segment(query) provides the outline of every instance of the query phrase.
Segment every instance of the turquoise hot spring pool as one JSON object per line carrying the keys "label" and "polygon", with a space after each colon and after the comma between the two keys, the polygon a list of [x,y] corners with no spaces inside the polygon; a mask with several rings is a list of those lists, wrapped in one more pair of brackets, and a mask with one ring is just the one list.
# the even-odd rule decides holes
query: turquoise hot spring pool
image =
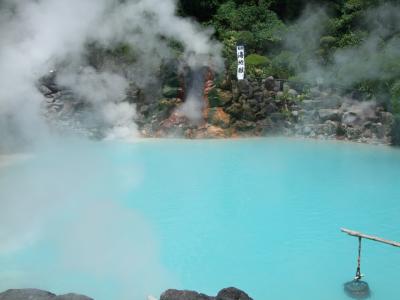
{"label": "turquoise hot spring pool", "polygon": [[[131,143],[95,143],[72,141],[44,146],[28,158],[0,168],[0,289],[34,287],[61,293],[73,291],[86,294],[98,300],[143,299],[150,294],[157,296],[167,288],[192,289],[214,296],[223,287],[234,286],[244,290],[255,300],[347,300],[342,285],[353,278],[356,271],[357,239],[339,232],[344,227],[400,241],[400,151],[387,147],[334,142],[272,138],[260,139],[194,141],[182,140],[148,140]],[[362,270],[376,300],[399,300],[400,249],[371,241],[363,241]]]}

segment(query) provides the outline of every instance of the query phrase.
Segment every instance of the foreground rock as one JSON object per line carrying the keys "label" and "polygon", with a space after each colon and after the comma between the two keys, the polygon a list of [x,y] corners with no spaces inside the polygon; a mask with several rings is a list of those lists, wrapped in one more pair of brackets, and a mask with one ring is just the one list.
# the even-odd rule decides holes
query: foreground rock
{"label": "foreground rock", "polygon": [[244,292],[238,289],[233,287],[229,287],[221,290],[216,297],[210,296],[193,291],[181,290],[168,290],[162,294],[160,300],[254,300]]}
{"label": "foreground rock", "polygon": [[69,293],[71,294],[62,295],[58,296],[52,293],[45,291],[37,289],[10,289],[0,294],[0,300],[93,300],[93,299],[83,295],[75,294]]}
{"label": "foreground rock", "polygon": [[[195,291],[179,290],[170,289],[166,291],[161,295],[160,300],[254,300],[245,293],[245,292],[233,287],[221,289],[215,297],[196,292]],[[72,293],[58,296],[50,292],[37,289],[10,289],[0,294],[0,300],[94,300],[86,296]]]}

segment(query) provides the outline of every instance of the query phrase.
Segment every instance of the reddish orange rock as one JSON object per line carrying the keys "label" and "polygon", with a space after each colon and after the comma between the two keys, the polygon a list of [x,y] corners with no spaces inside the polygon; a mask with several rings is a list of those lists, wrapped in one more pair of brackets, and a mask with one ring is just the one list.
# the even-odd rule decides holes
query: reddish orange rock
{"label": "reddish orange rock", "polygon": [[230,120],[230,115],[225,112],[222,107],[215,107],[217,108],[212,108],[208,110],[208,120],[210,124],[224,128],[228,128],[230,126],[231,118]]}

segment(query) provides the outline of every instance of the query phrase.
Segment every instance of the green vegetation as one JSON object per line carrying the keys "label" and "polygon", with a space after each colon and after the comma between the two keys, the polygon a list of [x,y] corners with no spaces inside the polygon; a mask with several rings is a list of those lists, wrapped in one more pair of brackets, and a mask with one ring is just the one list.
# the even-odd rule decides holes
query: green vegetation
{"label": "green vegetation", "polygon": [[351,91],[357,91],[365,101],[369,99],[381,102],[390,111],[396,115],[392,130],[393,143],[400,143],[400,50],[400,11],[398,1],[390,0],[221,0],[180,0],[179,11],[181,15],[195,18],[206,26],[213,26],[215,30],[215,37],[222,42],[227,72],[231,77],[235,77],[237,64],[235,46],[239,43],[244,43],[246,51],[246,75],[250,78],[264,78],[271,75],[278,78],[336,86]]}
{"label": "green vegetation", "polygon": [[248,77],[253,78],[265,78],[271,74],[272,70],[271,66],[271,62],[266,56],[262,56],[257,54],[250,54],[245,58],[246,66],[246,73]]}

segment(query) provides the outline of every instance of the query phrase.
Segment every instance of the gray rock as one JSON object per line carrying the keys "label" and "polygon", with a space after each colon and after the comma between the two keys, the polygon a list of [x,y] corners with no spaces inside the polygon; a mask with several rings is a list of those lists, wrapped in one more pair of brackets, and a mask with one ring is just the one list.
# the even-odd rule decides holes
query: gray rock
{"label": "gray rock", "polygon": [[256,123],[254,122],[243,120],[239,120],[234,123],[234,127],[239,131],[248,131],[252,130],[256,128]]}
{"label": "gray rock", "polygon": [[262,103],[264,98],[264,96],[262,92],[255,92],[253,96],[254,98],[255,99],[256,99],[258,103]]}
{"label": "gray rock", "polygon": [[393,114],[389,112],[381,112],[380,115],[381,122],[384,124],[390,124],[392,123],[394,118],[393,119]]}
{"label": "gray rock", "polygon": [[285,82],[284,82],[283,85],[283,91],[287,92],[288,91],[292,88],[290,86],[289,83]]}
{"label": "gray rock", "polygon": [[305,126],[302,130],[302,132],[304,135],[308,135],[311,134],[312,130],[313,129],[309,126]]}
{"label": "gray rock", "polygon": [[86,296],[72,293],[64,295],[58,296],[52,293],[45,291],[37,289],[10,289],[0,294],[0,300],[94,300]]}
{"label": "gray rock", "polygon": [[268,103],[268,105],[266,107],[266,111],[269,115],[270,114],[274,113],[278,111],[278,107],[275,105],[277,104],[275,104],[271,102],[272,103]]}
{"label": "gray rock", "polygon": [[319,108],[318,113],[320,120],[324,122],[328,120],[334,121],[338,121],[341,119],[340,116],[339,110],[335,109],[320,109]]}
{"label": "gray rock", "polygon": [[322,99],[324,107],[325,108],[330,108],[332,109],[341,107],[343,100],[340,96],[334,95]]}
{"label": "gray rock", "polygon": [[37,289],[10,289],[2,293],[0,293],[0,300],[49,300],[53,299],[57,296],[56,295],[46,291],[44,291]]}
{"label": "gray rock", "polygon": [[229,288],[222,289],[217,295],[215,299],[218,300],[253,300],[249,295],[245,293],[245,292],[233,287],[229,287]]}
{"label": "gray rock", "polygon": [[321,93],[319,89],[320,88],[314,87],[310,89],[310,92],[311,96],[317,98],[315,97],[320,97],[321,95]]}
{"label": "gray rock", "polygon": [[160,300],[212,300],[215,298],[194,291],[182,290],[178,290],[170,289],[166,291],[161,295]]}
{"label": "gray rock", "polygon": [[342,123],[347,125],[352,126],[359,125],[362,121],[360,117],[354,112],[352,112],[348,111],[350,112],[345,112],[342,117]]}
{"label": "gray rock", "polygon": [[40,93],[41,93],[46,96],[47,95],[52,94],[52,90],[51,90],[47,87],[44,85],[40,85],[38,89],[39,89]]}
{"label": "gray rock", "polygon": [[334,122],[335,121],[328,120],[320,127],[320,131],[318,133],[323,135],[326,136],[331,136],[336,135],[336,132],[338,127],[338,123]]}
{"label": "gray rock", "polygon": [[370,121],[366,121],[368,122],[363,122],[365,123],[361,126],[365,129],[370,129],[372,127],[373,123]]}
{"label": "gray rock", "polygon": [[258,102],[256,99],[248,99],[247,103],[252,107],[257,107],[259,103]]}
{"label": "gray rock", "polygon": [[150,108],[149,105],[142,105],[139,110],[139,113],[145,115],[148,113],[149,113]]}
{"label": "gray rock", "polygon": [[53,299],[55,300],[93,300],[93,299],[86,296],[72,293],[67,294],[58,296],[57,296]]}
{"label": "gray rock", "polygon": [[372,132],[370,129],[367,129],[363,131],[362,136],[363,138],[368,139],[373,137]]}
{"label": "gray rock", "polygon": [[264,88],[269,91],[273,91],[275,87],[275,81],[273,76],[271,76],[267,78],[263,81]]}
{"label": "gray rock", "polygon": [[297,91],[293,89],[289,89],[288,92],[288,94],[292,97],[297,97],[298,93]]}
{"label": "gray rock", "polygon": [[238,86],[240,93],[244,94],[245,95],[249,98],[251,98],[253,95],[253,88],[247,79],[243,80],[241,80],[238,82]]}
{"label": "gray rock", "polygon": [[301,103],[302,107],[306,110],[312,110],[320,108],[322,106],[323,102],[322,100],[303,100]]}
{"label": "gray rock", "polygon": [[273,91],[276,92],[283,91],[283,81],[275,80],[275,85]]}
{"label": "gray rock", "polygon": [[346,130],[346,137],[350,140],[355,140],[359,139],[362,135],[362,130],[359,128],[347,127]]}
{"label": "gray rock", "polygon": [[374,123],[376,124],[372,124],[371,129],[374,134],[380,139],[384,138],[386,134],[386,130],[384,126],[380,123]]}

